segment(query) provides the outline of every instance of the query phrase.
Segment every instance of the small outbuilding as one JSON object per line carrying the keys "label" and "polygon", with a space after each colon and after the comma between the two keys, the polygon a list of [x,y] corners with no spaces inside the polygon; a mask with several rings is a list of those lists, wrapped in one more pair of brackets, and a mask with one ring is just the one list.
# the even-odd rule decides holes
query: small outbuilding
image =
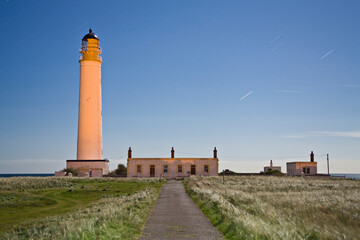
{"label": "small outbuilding", "polygon": [[105,159],[106,160],[67,160],[67,164],[66,167],[69,168],[73,168],[78,170],[78,176],[81,177],[103,177],[103,175],[107,175],[109,172],[109,160]]}
{"label": "small outbuilding", "polygon": [[281,172],[281,166],[273,166],[273,163],[271,159],[270,162],[270,166],[265,166],[264,169],[264,173],[265,173],[270,170],[277,170]]}
{"label": "small outbuilding", "polygon": [[311,151],[310,158],[310,162],[299,162],[301,161],[295,162],[287,162],[287,172],[288,176],[313,176],[317,175],[317,162],[314,161],[314,155],[313,151]]}

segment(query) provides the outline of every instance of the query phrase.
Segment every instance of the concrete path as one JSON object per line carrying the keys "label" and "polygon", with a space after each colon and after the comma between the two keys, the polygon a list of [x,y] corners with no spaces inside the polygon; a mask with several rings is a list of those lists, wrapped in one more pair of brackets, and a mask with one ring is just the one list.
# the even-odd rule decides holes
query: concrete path
{"label": "concrete path", "polygon": [[193,201],[186,193],[182,182],[178,181],[169,181],[163,186],[159,197],[140,237],[141,240],[158,239],[202,239],[206,240],[215,239],[223,239],[221,233],[216,229]]}

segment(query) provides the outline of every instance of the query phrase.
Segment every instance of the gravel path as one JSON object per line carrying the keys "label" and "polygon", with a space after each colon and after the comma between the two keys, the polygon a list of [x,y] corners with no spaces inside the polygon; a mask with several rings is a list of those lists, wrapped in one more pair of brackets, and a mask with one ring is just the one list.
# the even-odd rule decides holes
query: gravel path
{"label": "gravel path", "polygon": [[182,182],[178,181],[169,181],[162,187],[160,196],[156,203],[152,212],[141,234],[140,239],[175,239],[173,240],[182,239],[202,239],[206,240],[215,239],[223,239],[221,233],[216,229],[193,201],[186,193]]}

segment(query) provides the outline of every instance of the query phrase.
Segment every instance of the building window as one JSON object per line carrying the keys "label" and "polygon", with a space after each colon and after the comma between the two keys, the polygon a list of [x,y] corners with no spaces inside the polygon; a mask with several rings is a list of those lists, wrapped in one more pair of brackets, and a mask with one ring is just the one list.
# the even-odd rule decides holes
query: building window
{"label": "building window", "polygon": [[182,173],[182,165],[178,165],[178,173]]}
{"label": "building window", "polygon": [[310,168],[303,168],[303,173],[306,174],[310,174]]}
{"label": "building window", "polygon": [[164,173],[168,173],[168,165],[164,165],[163,167],[163,171]]}
{"label": "building window", "polygon": [[137,165],[137,173],[141,173],[141,165]]}
{"label": "building window", "polygon": [[204,173],[208,173],[209,171],[209,166],[208,165],[204,165]]}

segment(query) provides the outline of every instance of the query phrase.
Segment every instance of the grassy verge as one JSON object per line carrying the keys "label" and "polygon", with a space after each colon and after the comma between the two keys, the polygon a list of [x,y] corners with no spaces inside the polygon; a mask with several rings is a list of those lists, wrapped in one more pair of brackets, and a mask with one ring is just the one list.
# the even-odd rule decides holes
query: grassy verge
{"label": "grassy verge", "polygon": [[144,224],[159,194],[160,188],[163,182],[159,184],[158,180],[144,179],[109,179],[51,178],[0,178],[0,239],[7,239],[124,239],[131,239],[139,235],[141,228]]}
{"label": "grassy verge", "polygon": [[245,177],[233,176],[235,177],[225,177],[225,184],[222,184],[222,177],[191,178],[183,181],[187,192],[209,218],[214,225],[220,230],[227,239],[360,239],[360,181],[352,180],[279,177],[259,176],[253,177],[249,176]]}

